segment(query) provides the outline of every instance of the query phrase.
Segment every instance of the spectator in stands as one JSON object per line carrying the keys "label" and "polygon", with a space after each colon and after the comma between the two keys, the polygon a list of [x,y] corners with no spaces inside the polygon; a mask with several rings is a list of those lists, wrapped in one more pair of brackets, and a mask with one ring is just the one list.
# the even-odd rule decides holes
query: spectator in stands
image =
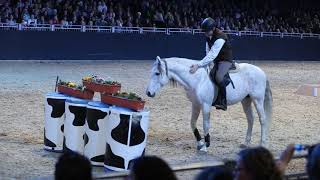
{"label": "spectator in stands", "polygon": [[172,28],[175,26],[174,20],[175,22],[174,17],[170,11],[169,10],[165,16],[166,26]]}
{"label": "spectator in stands", "polygon": [[68,20],[67,22],[67,17],[65,16],[61,21],[61,25],[66,26],[70,25],[69,24]]}
{"label": "spectator in stands", "polygon": [[116,26],[119,27],[123,27],[123,22],[121,18],[119,19],[117,19],[116,22]]}
{"label": "spectator in stands", "polygon": [[164,27],[165,27],[165,24],[162,12],[162,10],[158,10],[158,8],[155,12],[155,14],[153,18],[154,22],[156,25],[156,27],[161,27],[159,28]]}
{"label": "spectator in stands", "polygon": [[29,13],[26,7],[23,11],[22,18],[23,16],[23,22],[22,20],[23,24],[27,24],[30,19],[31,18]]}
{"label": "spectator in stands", "polygon": [[233,179],[232,172],[227,169],[228,168],[222,167],[212,167],[204,170],[199,174],[197,176],[195,179],[198,180],[231,180]]}
{"label": "spectator in stands", "polygon": [[84,16],[81,16],[80,19],[81,22],[80,25],[86,25],[86,20]]}
{"label": "spectator in stands", "polygon": [[47,24],[47,21],[45,21],[45,17],[43,16],[41,16],[39,22],[39,24]]}
{"label": "spectator in stands", "polygon": [[239,156],[236,167],[234,171],[234,176],[235,180],[281,180],[282,176],[280,171],[276,165],[275,161],[272,154],[265,148],[261,147],[257,147],[255,148],[251,148],[240,151]]}
{"label": "spectator in stands", "polygon": [[98,12],[103,13],[103,12],[107,12],[107,7],[104,1],[101,2],[100,0],[98,3],[98,8],[97,6]]}
{"label": "spectator in stands", "polygon": [[51,21],[51,24],[60,24],[58,18],[56,14]]}
{"label": "spectator in stands", "polygon": [[134,180],[146,180],[150,179],[157,180],[175,180],[177,179],[174,173],[171,169],[166,162],[159,158],[154,156],[146,156],[135,159],[133,162],[133,164],[130,170],[130,178]]}
{"label": "spectator in stands", "polygon": [[107,20],[108,21],[109,20],[110,21],[114,18],[110,19],[107,19],[104,14],[102,14],[100,20],[97,21],[99,22],[98,25],[103,26],[107,26],[108,24]]}
{"label": "spectator in stands", "polygon": [[75,152],[70,152],[63,154],[58,160],[55,167],[55,180],[73,180],[71,179],[78,180],[91,180],[92,178],[91,165],[89,160],[85,157]]}
{"label": "spectator in stands", "polygon": [[137,27],[141,27],[142,25],[142,21],[141,12],[137,12],[136,19],[135,17],[134,23],[135,21],[134,26]]}
{"label": "spectator in stands", "polygon": [[14,20],[13,15],[10,15],[10,19],[7,19],[9,20],[5,23],[8,23],[10,25],[16,25],[16,20]]}
{"label": "spectator in stands", "polygon": [[32,14],[30,19],[29,19],[27,23],[28,25],[32,25],[36,26],[37,24],[37,20],[33,14]]}

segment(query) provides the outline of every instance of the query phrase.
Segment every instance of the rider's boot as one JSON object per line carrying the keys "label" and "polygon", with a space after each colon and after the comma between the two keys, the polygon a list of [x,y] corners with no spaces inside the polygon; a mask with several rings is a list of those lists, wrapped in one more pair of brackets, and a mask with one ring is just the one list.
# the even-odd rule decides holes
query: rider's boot
{"label": "rider's boot", "polygon": [[219,93],[217,94],[219,94],[216,103],[215,101],[215,105],[216,109],[221,110],[219,109],[226,111],[227,109],[226,91],[226,86],[224,81],[218,84],[219,88]]}

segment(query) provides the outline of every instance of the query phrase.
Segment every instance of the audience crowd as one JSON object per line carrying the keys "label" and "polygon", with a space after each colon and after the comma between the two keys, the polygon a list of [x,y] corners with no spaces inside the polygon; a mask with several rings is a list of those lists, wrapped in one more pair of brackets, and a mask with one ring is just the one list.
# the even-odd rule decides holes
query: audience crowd
{"label": "audience crowd", "polygon": [[305,33],[320,33],[320,15],[319,6],[305,5],[301,4],[301,0],[292,0],[283,7],[274,0],[261,0],[257,1],[253,0],[180,0],[165,1],[157,0],[60,0],[4,0],[0,5],[0,23],[7,23],[12,25],[18,23],[22,23],[26,25],[47,24],[76,25],[99,26],[141,27],[158,27],[181,28],[188,28],[199,29],[203,19],[207,17],[211,17],[216,21],[219,28],[223,30],[257,31],[272,32]]}

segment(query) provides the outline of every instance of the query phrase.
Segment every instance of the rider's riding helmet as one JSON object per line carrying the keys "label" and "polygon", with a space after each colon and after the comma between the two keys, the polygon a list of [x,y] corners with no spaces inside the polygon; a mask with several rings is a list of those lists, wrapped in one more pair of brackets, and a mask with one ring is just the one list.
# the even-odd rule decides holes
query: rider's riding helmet
{"label": "rider's riding helmet", "polygon": [[204,32],[208,32],[212,30],[214,30],[212,29],[216,27],[215,21],[211,18],[209,17],[205,19],[204,19],[202,23],[201,24],[201,28]]}

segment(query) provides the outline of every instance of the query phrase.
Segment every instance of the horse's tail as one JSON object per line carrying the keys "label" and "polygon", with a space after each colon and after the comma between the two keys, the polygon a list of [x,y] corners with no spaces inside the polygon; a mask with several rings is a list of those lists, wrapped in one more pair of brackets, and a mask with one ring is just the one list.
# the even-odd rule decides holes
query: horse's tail
{"label": "horse's tail", "polygon": [[272,119],[272,112],[273,100],[272,93],[269,81],[268,79],[266,82],[265,96],[264,103],[264,108],[266,116],[266,121],[270,123]]}

